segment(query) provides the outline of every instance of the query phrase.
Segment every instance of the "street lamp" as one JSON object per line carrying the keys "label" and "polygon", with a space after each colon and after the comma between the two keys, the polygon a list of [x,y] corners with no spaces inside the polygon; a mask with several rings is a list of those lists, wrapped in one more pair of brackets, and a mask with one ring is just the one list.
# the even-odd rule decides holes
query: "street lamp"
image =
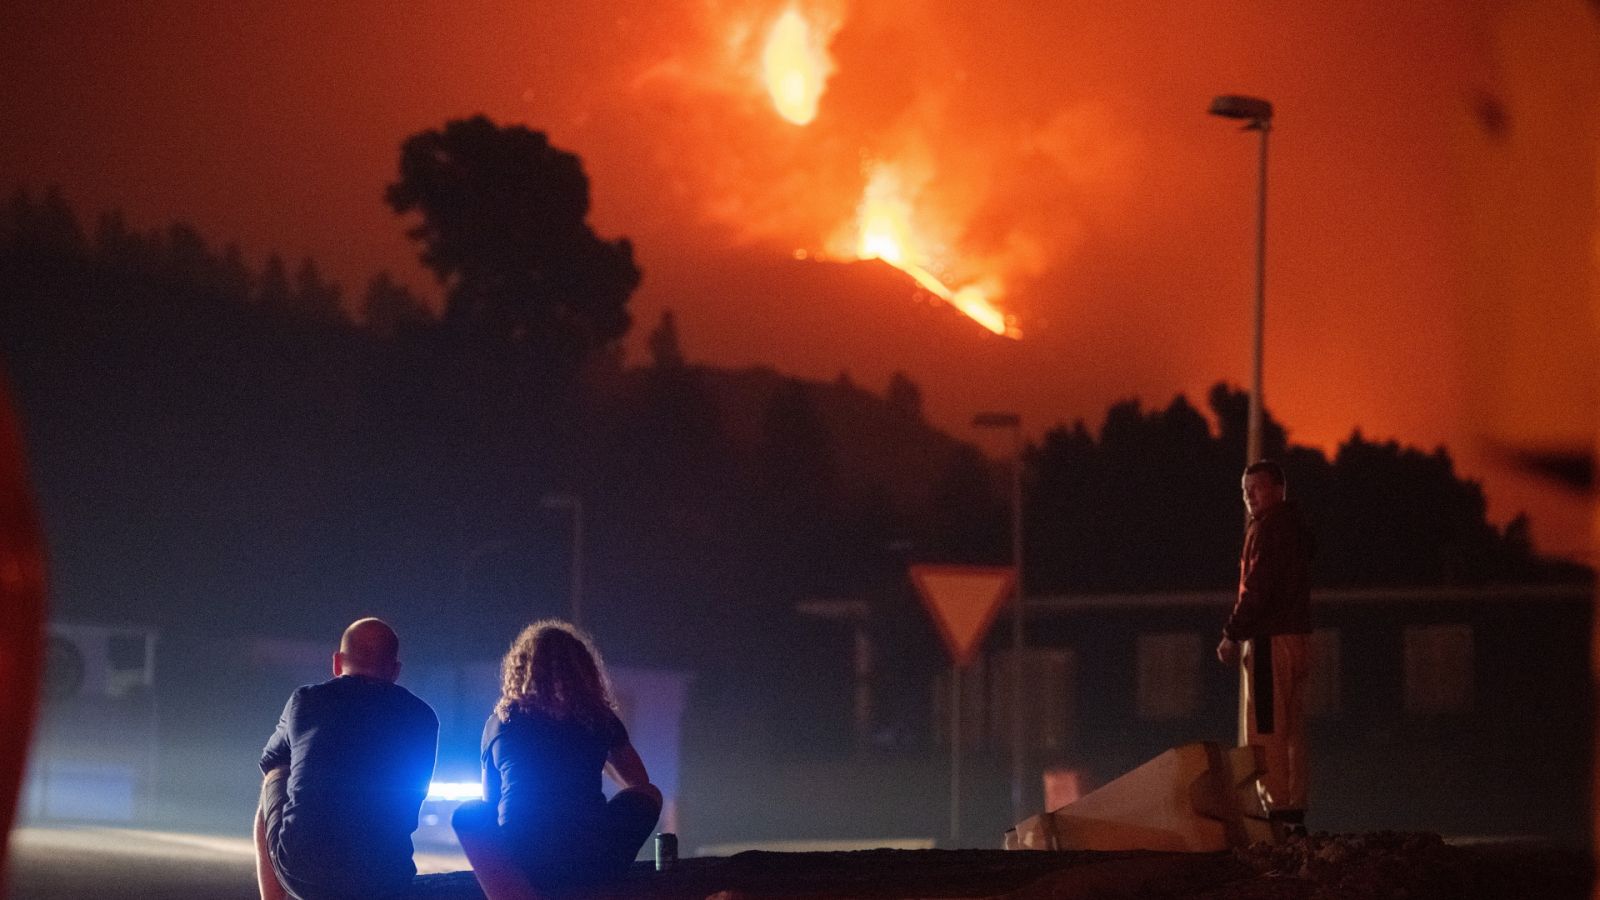
{"label": "street lamp", "polygon": [[1011,670],[1011,736],[1013,821],[1021,821],[1025,814],[1023,781],[1026,765],[1024,742],[1023,695],[1024,611],[1023,555],[1022,459],[1023,443],[1020,415],[1012,412],[982,412],[973,418],[973,427],[1011,430],[1013,438],[1013,451],[1011,463],[1011,514],[1012,562],[1014,569],[1014,589],[1011,642],[1012,651]]}
{"label": "street lamp", "polygon": [[[1272,103],[1263,99],[1239,95],[1219,95],[1212,100],[1208,112],[1213,115],[1245,121],[1244,131],[1258,131],[1261,137],[1259,159],[1256,272],[1256,283],[1253,336],[1252,381],[1248,409],[1246,467],[1262,458],[1261,437],[1263,412],[1262,387],[1264,314],[1265,304],[1266,205],[1268,150],[1268,141],[1273,115]],[[1237,718],[1238,745],[1243,746],[1248,742],[1247,673],[1241,661],[1239,672],[1240,685]]]}
{"label": "street lamp", "polygon": [[540,506],[547,509],[571,509],[572,535],[570,612],[572,624],[581,627],[581,614],[584,522],[582,500],[578,495],[571,493],[552,493],[542,496]]}
{"label": "street lamp", "polygon": [[1215,96],[1208,109],[1209,114],[1247,122],[1242,130],[1259,132],[1261,138],[1259,160],[1256,272],[1253,340],[1252,378],[1248,412],[1246,466],[1262,458],[1261,437],[1263,413],[1262,390],[1264,313],[1265,307],[1265,278],[1268,142],[1273,116],[1273,106],[1268,100],[1232,94]]}

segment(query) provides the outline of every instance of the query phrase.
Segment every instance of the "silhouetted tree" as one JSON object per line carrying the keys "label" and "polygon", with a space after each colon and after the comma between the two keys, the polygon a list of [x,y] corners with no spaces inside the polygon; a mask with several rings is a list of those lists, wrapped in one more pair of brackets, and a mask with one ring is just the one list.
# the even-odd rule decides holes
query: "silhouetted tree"
{"label": "silhouetted tree", "polygon": [[1009,560],[1007,496],[996,471],[975,447],[963,445],[934,491],[932,519],[919,539],[914,539],[913,556],[931,561],[973,564],[1001,565]]}
{"label": "silhouetted tree", "polygon": [[93,243],[94,249],[102,264],[127,268],[131,267],[142,249],[142,240],[128,229],[125,219],[120,210],[111,210],[101,214],[97,221]]}
{"label": "silhouetted tree", "polygon": [[1028,588],[1038,590],[1103,590],[1107,588],[1100,564],[1107,538],[1106,531],[1095,519],[1106,503],[1107,481],[1102,457],[1094,437],[1081,419],[1069,427],[1059,426],[1046,432],[1039,444],[1030,449],[1027,459],[1031,474],[1025,499],[1025,561],[1030,576]]}
{"label": "silhouetted tree", "polygon": [[231,302],[242,304],[248,301],[253,289],[253,277],[238,244],[230,242],[224,248],[222,255],[216,262],[216,271],[218,282],[218,288],[223,298]]}
{"label": "silhouetted tree", "polygon": [[282,258],[276,253],[271,253],[266,261],[254,297],[256,303],[264,308],[272,310],[286,310],[291,306],[293,293]]}
{"label": "silhouetted tree", "polygon": [[1334,461],[1332,493],[1324,501],[1336,526],[1324,541],[1329,576],[1342,581],[1389,584],[1467,584],[1507,577],[1506,564],[1514,546],[1486,520],[1487,502],[1478,483],[1457,477],[1449,453],[1440,447],[1429,453],[1393,442],[1372,442],[1357,431],[1339,448]]}
{"label": "silhouetted tree", "polygon": [[[1247,447],[1249,394],[1222,383],[1218,383],[1210,391],[1209,402],[1218,426],[1218,438],[1226,456],[1231,453],[1232,458],[1242,460]],[[1287,448],[1287,432],[1271,415],[1269,409],[1264,406],[1262,411],[1261,456],[1265,459],[1283,459]]]}
{"label": "silhouetted tree", "polygon": [[310,320],[325,322],[335,322],[343,318],[340,302],[342,291],[339,285],[324,279],[314,261],[308,257],[303,260],[296,274],[290,301],[290,311],[297,315]]}
{"label": "silhouetted tree", "polygon": [[186,223],[178,222],[168,226],[164,247],[165,253],[164,277],[173,284],[186,286],[196,292],[205,292],[215,288],[213,259],[204,239],[194,227]]}
{"label": "silhouetted tree", "polygon": [[14,249],[19,243],[31,204],[31,198],[25,189],[19,187],[8,197],[4,206],[0,208],[0,239],[9,255],[14,254]]}
{"label": "silhouetted tree", "polygon": [[82,277],[85,273],[83,264],[87,242],[76,216],[58,188],[49,187],[39,202],[35,202],[27,190],[17,189],[5,209],[3,234],[14,252],[14,259],[21,265],[12,278],[28,279],[37,288],[39,281],[62,277]]}
{"label": "silhouetted tree", "polygon": [[831,438],[804,384],[786,379],[769,401],[762,415],[760,442],[755,451],[756,485],[764,520],[783,524],[779,527],[766,526],[767,545],[765,551],[788,603],[822,589],[831,568],[828,559],[837,488],[835,461]]}
{"label": "silhouetted tree", "polygon": [[492,341],[525,347],[551,374],[573,375],[591,355],[625,335],[630,323],[626,303],[641,279],[628,240],[605,241],[597,237],[585,220],[589,211],[589,186],[577,156],[552,147],[544,135],[521,126],[500,126],[479,115],[411,136],[401,148],[400,179],[389,187],[385,198],[398,214],[419,213],[422,223],[407,233],[423,245],[422,261],[448,289],[444,321],[456,331]]}
{"label": "silhouetted tree", "polygon": [[650,333],[648,343],[653,365],[660,370],[678,370],[684,367],[685,361],[673,312],[669,310],[664,310],[655,329]]}
{"label": "silhouetted tree", "polygon": [[421,329],[433,320],[422,302],[403,285],[396,283],[387,271],[382,271],[370,279],[362,303],[362,320],[368,331],[381,338],[391,339],[401,334]]}
{"label": "silhouetted tree", "polygon": [[823,512],[833,492],[835,474],[831,440],[803,384],[797,381],[787,380],[772,397],[763,414],[761,443],[757,451],[757,462],[762,483],[770,495],[806,508],[817,515]]}
{"label": "silhouetted tree", "polygon": [[921,421],[923,417],[923,399],[920,387],[903,372],[897,370],[891,375],[886,391],[886,403],[893,414],[910,421]]}
{"label": "silhouetted tree", "polygon": [[1507,525],[1504,531],[1504,539],[1508,552],[1515,558],[1530,558],[1535,554],[1531,536],[1531,523],[1526,513],[1518,513]]}
{"label": "silhouetted tree", "polygon": [[[1165,410],[1143,411],[1135,400],[1110,407],[1097,440],[1082,423],[1050,431],[1029,458],[1033,473],[1027,511],[1029,575],[1045,590],[1134,590],[1226,587],[1233,580],[1244,519],[1239,494],[1248,396],[1242,392],[1221,383],[1209,392],[1217,431],[1180,395]],[[1313,577],[1319,586],[1450,584],[1571,577],[1570,568],[1540,563],[1528,543],[1525,520],[1512,522],[1502,533],[1486,520],[1486,501],[1478,484],[1458,477],[1444,449],[1428,453],[1393,442],[1373,443],[1356,431],[1330,462],[1319,449],[1287,444],[1285,429],[1266,415],[1263,434],[1267,457],[1283,460],[1289,477],[1289,496],[1302,505],[1319,537]]]}
{"label": "silhouetted tree", "polygon": [[85,236],[74,212],[58,186],[53,185],[47,188],[41,201],[36,204],[32,202],[27,192],[19,189],[13,199],[13,214],[18,234],[32,250],[55,254],[64,259],[77,257],[84,250]]}

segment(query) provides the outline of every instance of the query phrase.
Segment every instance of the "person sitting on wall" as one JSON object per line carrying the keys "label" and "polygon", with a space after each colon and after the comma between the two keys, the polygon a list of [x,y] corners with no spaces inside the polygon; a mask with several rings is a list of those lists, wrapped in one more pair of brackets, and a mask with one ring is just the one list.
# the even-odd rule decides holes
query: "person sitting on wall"
{"label": "person sitting on wall", "polygon": [[366,617],[348,626],[333,657],[333,680],[298,688],[291,696],[261,758],[264,780],[254,828],[258,888],[263,900],[396,897],[408,892],[416,873],[411,836],[433,775],[439,727],[437,717],[428,704],[395,683],[401,667],[396,633],[380,619]]}
{"label": "person sitting on wall", "polygon": [[[587,882],[624,873],[656,825],[663,803],[621,721],[603,663],[588,637],[569,623],[545,619],[523,629],[503,659],[501,695],[486,723],[480,744],[485,799],[465,802],[451,822],[486,894],[491,898],[531,896],[532,888]],[[602,791],[602,772],[621,788],[608,802]]]}

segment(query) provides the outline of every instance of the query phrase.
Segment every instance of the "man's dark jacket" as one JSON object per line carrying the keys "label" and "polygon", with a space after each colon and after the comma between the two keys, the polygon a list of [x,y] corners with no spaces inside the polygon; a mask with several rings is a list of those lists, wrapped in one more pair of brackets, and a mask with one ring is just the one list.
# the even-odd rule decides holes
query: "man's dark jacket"
{"label": "man's dark jacket", "polygon": [[1241,641],[1281,634],[1309,633],[1311,629],[1309,609],[1309,567],[1314,548],[1312,538],[1294,501],[1284,500],[1260,515],[1252,517],[1248,526],[1241,558],[1238,598],[1224,629],[1226,638]]}

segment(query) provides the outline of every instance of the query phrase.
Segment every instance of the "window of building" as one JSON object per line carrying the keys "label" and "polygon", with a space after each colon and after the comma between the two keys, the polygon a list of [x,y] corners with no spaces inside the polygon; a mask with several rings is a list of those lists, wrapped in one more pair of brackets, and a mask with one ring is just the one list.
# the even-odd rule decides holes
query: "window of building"
{"label": "window of building", "polygon": [[1404,634],[1404,699],[1406,712],[1421,715],[1461,713],[1470,712],[1473,706],[1474,642],[1471,625],[1461,624],[1438,624],[1406,627]]}
{"label": "window of building", "polygon": [[1337,628],[1314,629],[1309,642],[1309,670],[1306,683],[1305,708],[1308,715],[1315,717],[1336,717],[1342,709],[1341,634]]}
{"label": "window of building", "polygon": [[[1025,652],[1023,689],[1025,742],[1035,750],[1058,751],[1066,748],[1075,715],[1075,655],[1070,648],[1027,648]],[[987,655],[985,660],[988,671],[988,707],[991,713],[987,720],[989,745],[998,749],[1007,749],[1011,746],[1012,672],[1012,651],[1007,650]]]}
{"label": "window of building", "polygon": [[1156,633],[1138,635],[1136,643],[1137,669],[1136,702],[1139,717],[1151,720],[1168,720],[1188,718],[1198,715],[1201,705],[1201,666],[1203,654],[1202,637],[1196,633]]}
{"label": "window of building", "polygon": [[[1028,648],[1025,652],[1023,687],[1025,741],[1035,750],[1058,751],[1066,748],[1074,722],[1076,689],[1075,654],[1070,648]],[[963,746],[974,749],[984,747],[1003,752],[1011,747],[1012,673],[1012,653],[1008,650],[983,655],[981,660],[961,672],[961,723]],[[934,719],[936,741],[948,745],[950,729],[950,681],[948,672],[935,682]]]}

